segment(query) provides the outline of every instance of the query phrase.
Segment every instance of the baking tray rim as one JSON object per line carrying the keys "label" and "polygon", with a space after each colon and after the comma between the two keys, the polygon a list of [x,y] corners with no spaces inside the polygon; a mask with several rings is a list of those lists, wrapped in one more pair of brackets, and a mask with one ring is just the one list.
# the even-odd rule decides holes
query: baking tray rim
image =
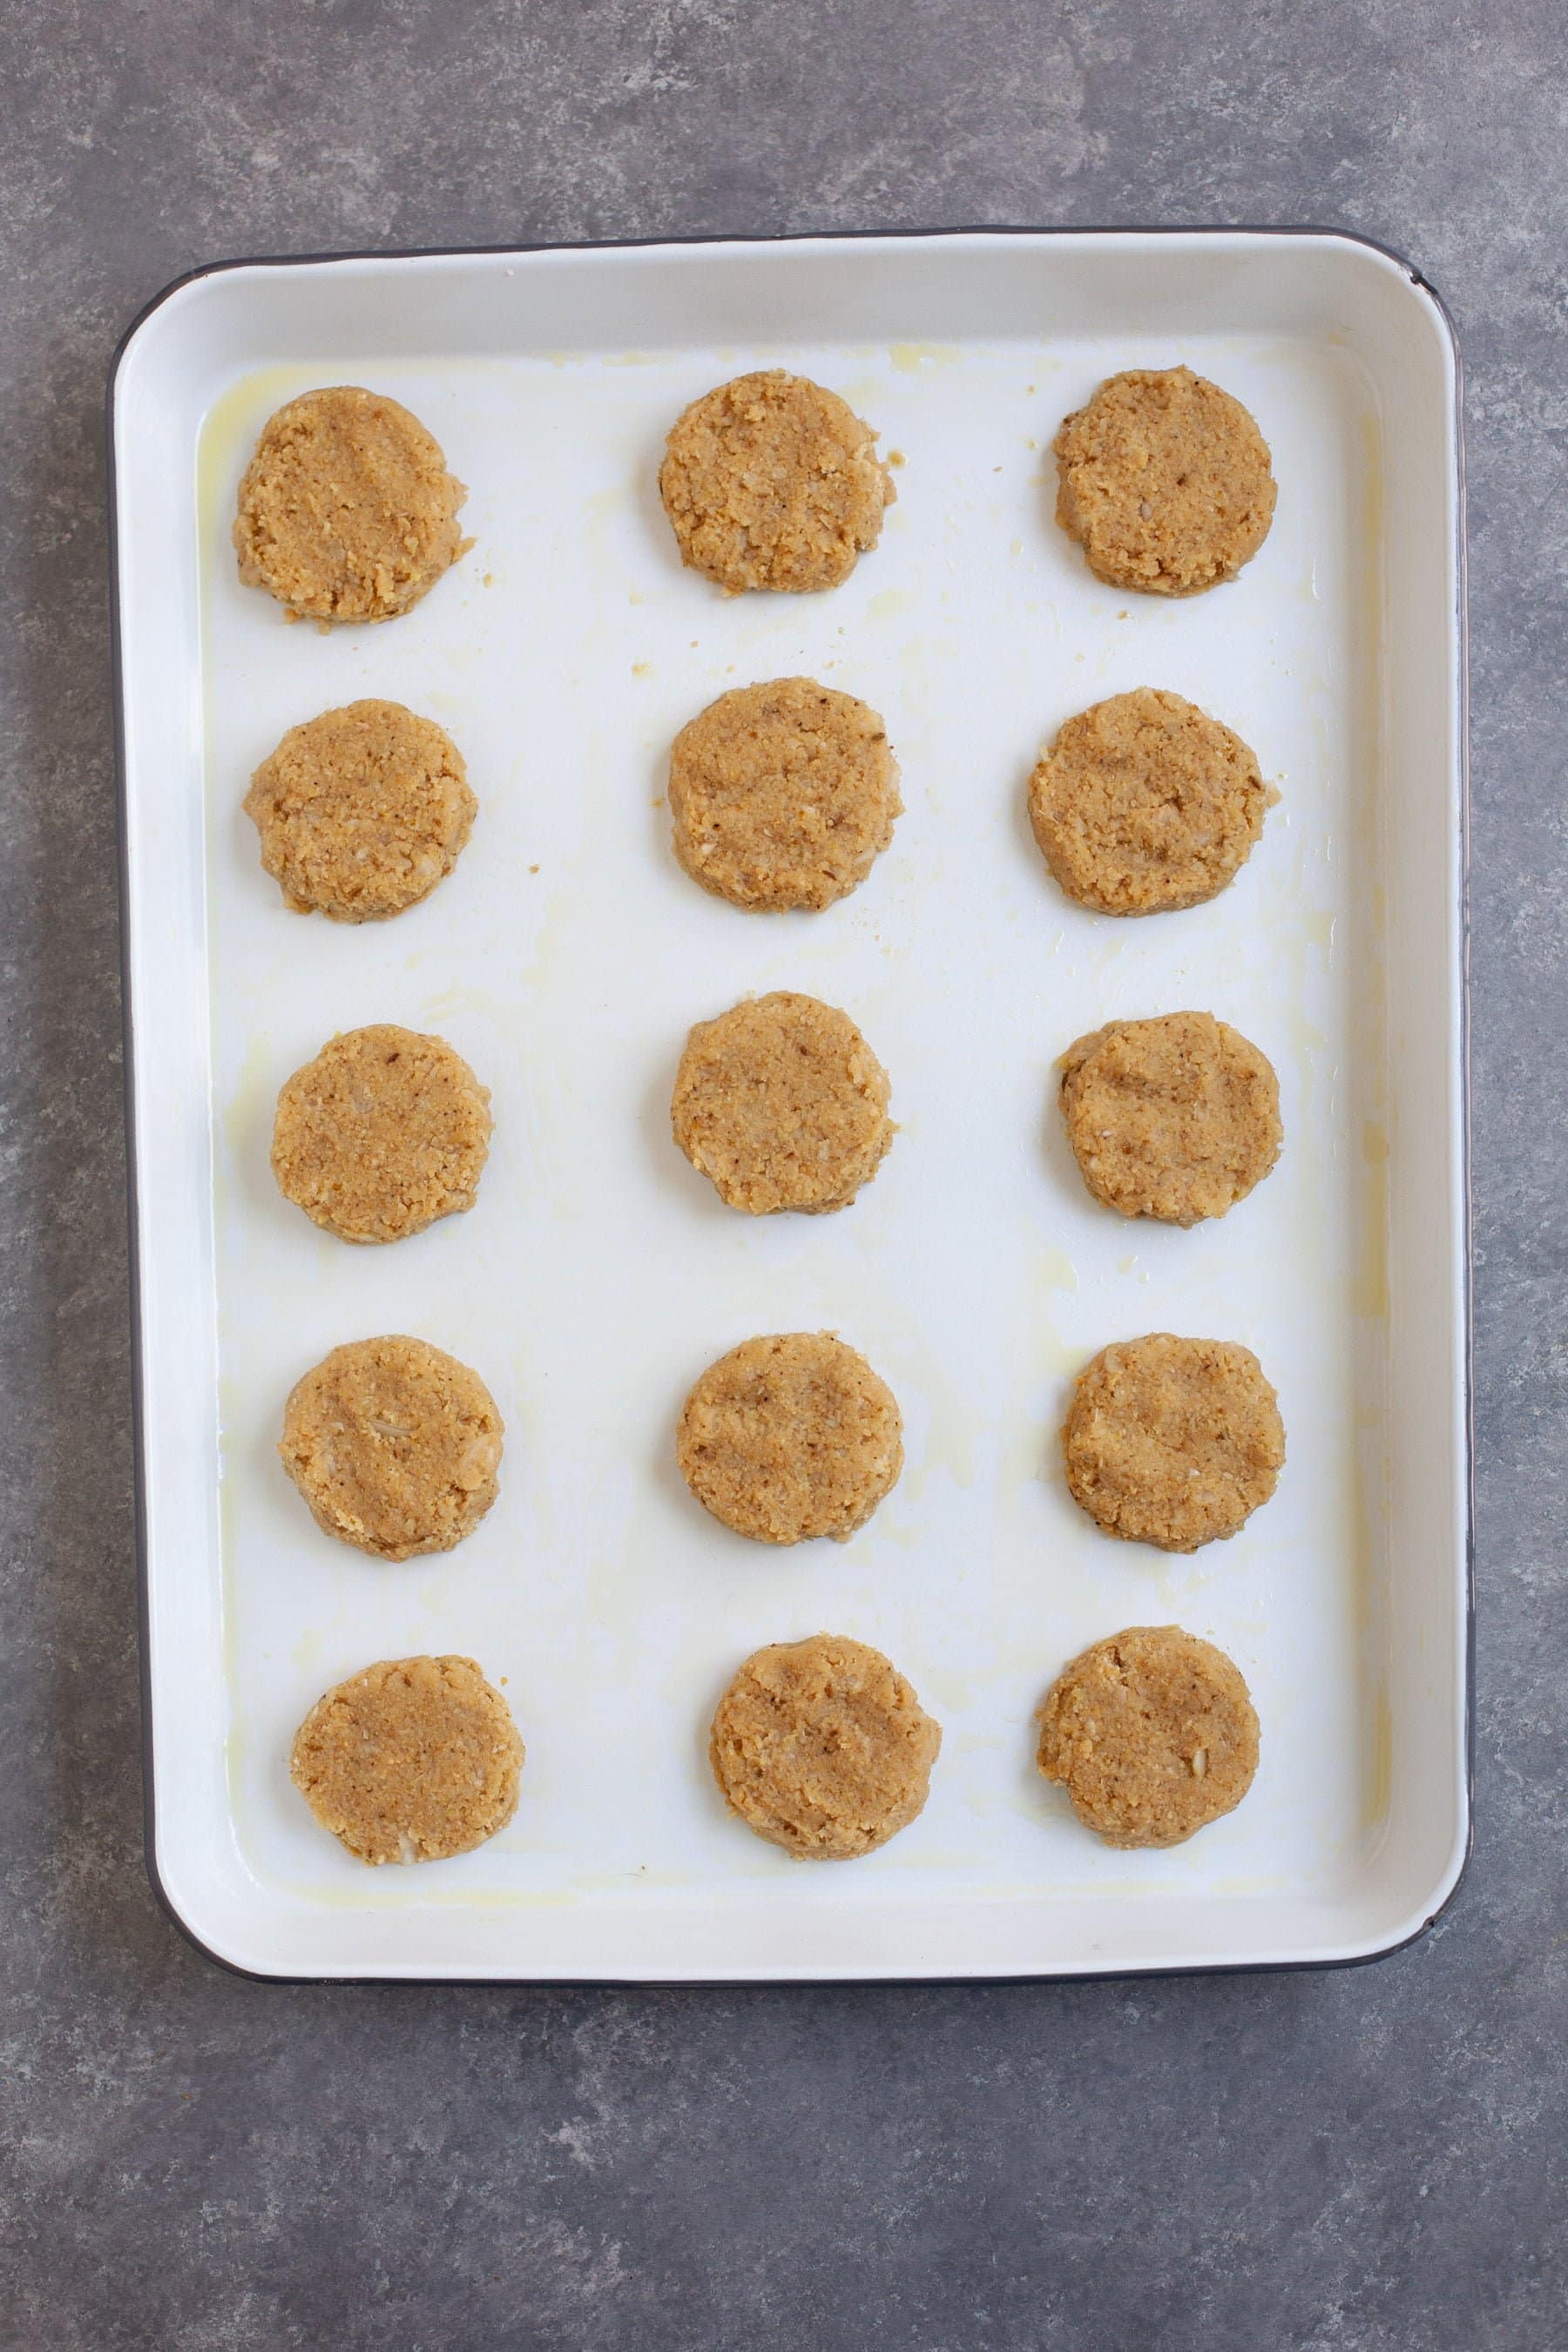
{"label": "baking tray rim", "polygon": [[[1456,320],[1444,295],[1398,248],[1360,231],[1314,224],[969,224],[899,229],[815,229],[243,255],[195,266],[169,281],[137,311],[118,340],[106,379],[105,481],[115,775],[130,1337],[144,1866],[155,1901],[184,1941],[209,1962],[246,1982],[433,1988],[644,1990],[769,1990],[780,1986],[872,1990],[910,1985],[1061,1983],[1304,1972],[1371,1965],[1412,1948],[1451,1910],[1468,1874],[1475,1846],[1476,1652],[1473,1202],[1471,1154],[1469,643],[1463,354]],[[116,426],[121,373],[144,327],[183,290],[208,278],[254,268],[314,268],[332,264],[749,246],[921,243],[970,237],[1318,240],[1359,248],[1390,262],[1429,300],[1449,346],[1453,372],[1458,873],[1458,1201],[1459,1212],[1464,1705],[1462,1725],[1463,1829],[1457,1865],[1443,1898],[1412,1931],[1352,1954],[1172,1966],[868,1977],[835,1975],[572,1978],[292,1972],[251,1969],[216,1949],[188,1923],[163,1882],[159,1863],[153,1742],[128,812]]]}

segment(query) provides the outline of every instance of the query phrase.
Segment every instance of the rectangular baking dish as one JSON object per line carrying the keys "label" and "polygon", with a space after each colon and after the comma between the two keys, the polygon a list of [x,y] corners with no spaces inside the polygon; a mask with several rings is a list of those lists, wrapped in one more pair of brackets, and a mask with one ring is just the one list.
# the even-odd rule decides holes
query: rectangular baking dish
{"label": "rectangular baking dish", "polygon": [[[1467,1853],[1468,1580],[1462,540],[1458,356],[1439,303],[1395,257],[1333,234],[954,234],[236,264],[171,288],[126,339],[110,395],[151,1870],[173,1914],[215,1958],[267,1977],[634,1980],[1012,1977],[1344,1962],[1396,1948],[1447,1899]],[[887,716],[908,810],[868,883],[824,917],[748,917],[696,890],[668,854],[663,761],[675,730],[726,686],[800,671],[863,696]],[[366,382],[415,409],[468,484],[472,552],[410,615],[378,629],[297,628],[237,578],[228,534],[237,478],[265,416],[300,389]],[[1237,882],[1207,908],[1139,923],[1094,919],[1060,897],[1030,842],[1023,788],[1042,740],[1090,700],[1145,683],[1175,688],[1237,728],[1283,795]],[[663,434],[687,401],[728,375],[779,362],[833,384],[904,459],[882,542],[832,595],[725,599],[679,564],[656,495]],[[748,1650],[825,1628],[877,1643],[909,1675],[946,1735],[926,1812],[880,1853],[846,1869],[795,1866],[724,1815],[703,1752],[715,1697]],[[1236,585],[1184,602],[1133,597],[1096,583],[1052,520],[1054,429],[1109,372],[1181,361],[1219,380],[1260,419],[1281,489],[1270,540]],[[844,1216],[752,1221],[723,1211],[668,1139],[672,1067],[691,1021],[780,985],[849,1008],[890,1071],[900,1134],[877,1181]],[[272,1454],[287,1389],[331,1345],[388,1329],[424,1335],[481,1370],[509,1423],[500,1502],[456,1553],[388,1569],[334,1544],[310,1523]],[[1243,1339],[1279,1389],[1289,1456],[1277,1496],[1233,1541],[1174,1558],[1104,1538],[1063,1492],[1056,1437],[1073,1373],[1103,1343],[1154,1328]],[[239,807],[247,775],[290,723],[363,694],[389,694],[441,720],[466,752],[481,814],[456,873],[405,917],[358,929],[287,914]],[[673,1417],[698,1370],[752,1331],[823,1328],[862,1347],[901,1401],[909,1460],[900,1486],[852,1543],[763,1552],[705,1518],[672,1466]],[[479,1853],[417,1870],[364,1870],[315,1828],[287,1779],[289,1739],[321,1690],[375,1657],[467,1651],[506,1687],[529,1749],[517,1818]],[[1083,1192],[1052,1109],[1055,1057],[1101,1021],[1192,1005],[1235,1021],[1279,1069],[1288,1142],[1276,1173],[1226,1219],[1188,1232],[1120,1220]],[[1033,1771],[1033,1709],[1068,1657],[1123,1624],[1174,1622],[1221,1643],[1247,1674],[1264,1727],[1259,1778],[1240,1810],[1172,1853],[1103,1850]],[[267,1165],[276,1088],[333,1030],[384,1018],[447,1035],[493,1089],[497,1135],[477,1209],[388,1250],[345,1248],[281,1201]]]}

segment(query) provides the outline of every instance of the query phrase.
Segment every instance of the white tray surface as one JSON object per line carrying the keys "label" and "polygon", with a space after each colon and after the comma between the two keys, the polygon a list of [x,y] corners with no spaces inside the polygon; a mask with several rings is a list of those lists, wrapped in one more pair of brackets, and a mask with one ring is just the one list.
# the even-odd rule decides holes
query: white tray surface
{"label": "white tray surface", "polygon": [[[1173,242],[1149,284],[1192,277],[1190,325],[1149,327],[1046,240],[1028,240],[1034,304],[981,318],[962,250],[945,247],[952,333],[933,245],[886,248],[910,331],[860,338],[837,320],[846,248],[749,250],[752,288],[732,298],[737,257],[640,255],[475,257],[342,268],[253,273],[243,314],[220,278],[174,299],[211,311],[176,351],[168,307],[144,331],[121,383],[121,562],[155,562],[128,509],[163,460],[137,404],[178,382],[199,632],[126,617],[132,930],[158,971],[135,1003],[140,1125],[164,1088],[179,1101],[141,1158],[151,1606],[159,1869],[174,1906],[221,1957],[268,1972],[634,1978],[1033,1972],[1342,1957],[1398,1939],[1439,1902],[1463,1850],[1463,1654],[1452,578],[1415,575],[1390,532],[1390,431],[1412,436],[1439,503],[1452,456],[1435,314],[1390,263],[1329,239],[1295,317],[1220,285],[1199,240]],[[678,727],[726,687],[800,671],[866,698],[886,715],[908,803],[892,847],[849,901],[818,917],[749,917],[698,891],[668,853],[664,760]],[[406,619],[323,635],[237,583],[227,536],[238,472],[271,410],[323,380],[373,383],[425,419],[468,484],[472,552]],[[1054,887],[1029,837],[1022,790],[1041,742],[1076,709],[1138,684],[1173,688],[1237,729],[1284,795],[1239,880],[1208,908],[1131,924],[1078,911]],[[779,363],[835,385],[905,459],[881,543],[832,595],[726,600],[679,563],[654,485],[664,431],[687,401],[724,376]],[[1233,588],[1169,603],[1102,587],[1050,520],[1055,425],[1110,370],[1184,360],[1247,403],[1273,448],[1280,507],[1266,548]],[[712,1704],[751,1647],[823,1628],[877,1643],[908,1673],[945,1736],[926,1812],[885,1851],[854,1868],[798,1867],[727,1819],[704,1760]],[[850,1009],[890,1072],[900,1135],[876,1181],[843,1215],[751,1221],[726,1211],[668,1139],[668,1087],[686,1028],[749,991],[801,988]],[[1106,1539],[1065,1495],[1056,1437],[1074,1372],[1104,1342],[1156,1328],[1237,1339],[1255,1349],[1280,1393],[1289,1455],[1277,1496],[1236,1539],[1184,1559]],[[500,1504],[454,1554],[382,1567],[316,1530],[272,1452],[288,1387],[337,1341],[396,1329],[429,1338],[481,1370],[509,1427]],[[442,721],[464,750],[481,813],[455,875],[402,919],[357,929],[288,914],[238,805],[249,772],[292,722],[362,695],[390,695]],[[286,1775],[289,1738],[319,1691],[374,1657],[466,1651],[505,1685],[529,1749],[518,1815],[479,1853],[416,1871],[365,1871],[313,1825]],[[1112,1853],[1034,1772],[1032,1711],[1066,1659],[1120,1625],[1173,1621],[1222,1644],[1247,1674],[1263,1724],[1262,1769],[1239,1811],[1173,1853]],[[845,1546],[751,1547],[700,1511],[672,1465],[673,1417],[701,1367],[751,1332],[823,1327],[863,1349],[903,1405],[909,1466],[872,1524]],[[1279,1068],[1288,1142],[1278,1171],[1227,1218],[1189,1233],[1115,1218],[1086,1195],[1054,1110],[1054,1057],[1103,1020],[1207,1007],[1262,1045]],[[281,1201],[266,1160],[276,1088],[334,1030],[381,1019],[441,1033],[493,1088],[496,1139],[475,1212],[391,1249],[346,1248]],[[210,1201],[149,1192],[176,1134],[199,1150],[210,1074]],[[184,698],[200,732],[154,781],[151,701]],[[632,349],[616,330],[630,288],[652,311]],[[1404,334],[1418,395],[1390,417]],[[1303,277],[1311,249],[1278,240],[1280,272]],[[204,1538],[193,1470],[218,1493]],[[189,989],[201,1018],[158,1020]],[[1396,739],[1422,727],[1425,772]]]}

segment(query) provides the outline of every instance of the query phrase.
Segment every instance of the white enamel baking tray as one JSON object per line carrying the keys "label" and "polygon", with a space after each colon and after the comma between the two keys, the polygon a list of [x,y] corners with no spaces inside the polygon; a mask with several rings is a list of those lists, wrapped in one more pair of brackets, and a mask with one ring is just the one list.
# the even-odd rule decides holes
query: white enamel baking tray
{"label": "white enamel baking tray", "polygon": [[[176,1918],[216,1958],[266,1976],[658,1980],[1014,1976],[1320,1963],[1374,1956],[1419,1932],[1453,1889],[1467,1849],[1468,1644],[1461,532],[1457,352],[1436,298],[1394,257],[1330,234],[987,234],[443,255],[225,267],[174,287],[127,338],[111,394],[152,1871]],[[817,917],[749,917],[698,891],[668,852],[663,760],[678,727],[725,687],[801,671],[862,695],[887,715],[908,802],[893,846],[850,900]],[[471,553],[411,616],[321,635],[238,584],[227,535],[237,478],[263,419],[297,391],[347,380],[389,391],[426,419],[470,489]],[[1240,730],[1283,795],[1235,887],[1207,908],[1134,923],[1090,917],[1061,898],[1029,840],[1023,787],[1042,740],[1087,702],[1144,682],[1178,689]],[[717,380],[780,362],[837,386],[904,459],[882,542],[834,594],[726,600],[679,564],[655,489],[664,432],[686,402]],[[1107,372],[1182,361],[1218,379],[1259,417],[1280,483],[1274,530],[1238,583],[1187,602],[1133,597],[1097,583],[1051,519],[1053,430]],[[877,1643],[907,1672],[946,1735],[927,1811],[880,1854],[849,1867],[796,1866],[725,1816],[704,1762],[716,1695],[751,1647],[826,1628]],[[686,1028],[747,992],[784,985],[847,1006],[889,1068],[901,1132],[878,1180],[844,1215],[752,1221],[725,1211],[669,1142],[667,1098]],[[445,1558],[380,1567],[317,1531],[272,1454],[286,1390],[331,1344],[387,1330],[426,1335],[481,1370],[509,1423],[501,1499],[478,1534]],[[1161,1328],[1246,1341],[1280,1391],[1289,1458],[1277,1496],[1236,1540],[1180,1559],[1104,1538],[1064,1494],[1056,1436],[1073,1373],[1105,1341]],[[440,719],[463,746],[482,813],[454,877],[401,920],[356,929],[287,913],[239,807],[248,773],[289,724],[363,694],[390,694]],[[1172,1853],[1106,1852],[1033,1771],[1033,1709],[1068,1657],[1125,1623],[1174,1622],[1219,1642],[1244,1667],[1263,1721],[1262,1769],[1240,1811]],[[704,1517],[672,1467],[671,1424],[694,1374],[751,1332],[834,1327],[870,1355],[903,1404],[909,1467],[874,1522],[846,1547],[752,1548]],[[479,1853],[442,1865],[367,1872],[315,1828],[287,1779],[289,1737],[322,1687],[374,1658],[466,1651],[505,1684],[529,1749],[516,1820]],[[1120,1220],[1084,1192],[1054,1111],[1054,1058],[1104,1019],[1192,1006],[1232,1019],[1279,1069],[1288,1140],[1278,1172],[1226,1220],[1190,1233]],[[441,1032],[493,1087],[496,1140],[476,1211],[387,1250],[344,1247],[280,1201],[267,1167],[275,1089],[335,1029],[382,1019]]]}

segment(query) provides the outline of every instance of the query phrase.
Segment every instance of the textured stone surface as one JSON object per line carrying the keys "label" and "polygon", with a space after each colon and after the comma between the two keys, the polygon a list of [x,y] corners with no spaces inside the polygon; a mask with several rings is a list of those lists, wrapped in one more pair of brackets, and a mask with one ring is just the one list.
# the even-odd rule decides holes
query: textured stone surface
{"label": "textured stone surface", "polygon": [[[5,1531],[0,1724],[0,2342],[29,2351],[271,2352],[271,2347],[821,2347],[821,2352],[1548,2351],[1568,2340],[1563,1519],[1568,1423],[1563,1111],[1568,1067],[1568,876],[1561,665],[1568,631],[1568,187],[1563,166],[1568,29],[1559,0],[1314,0],[1256,10],[1224,0],[15,0],[0,20],[3,785]],[[156,1909],[142,1875],[100,397],[113,341],[145,297],[191,264],[237,252],[826,226],[1152,221],[1336,223],[1379,235],[1414,256],[1452,300],[1468,351],[1472,505],[1480,1628],[1479,1854],[1450,1916],[1409,1954],[1347,1974],[1053,1988],[618,1995],[288,1990],[241,1984],[188,1951]]]}

